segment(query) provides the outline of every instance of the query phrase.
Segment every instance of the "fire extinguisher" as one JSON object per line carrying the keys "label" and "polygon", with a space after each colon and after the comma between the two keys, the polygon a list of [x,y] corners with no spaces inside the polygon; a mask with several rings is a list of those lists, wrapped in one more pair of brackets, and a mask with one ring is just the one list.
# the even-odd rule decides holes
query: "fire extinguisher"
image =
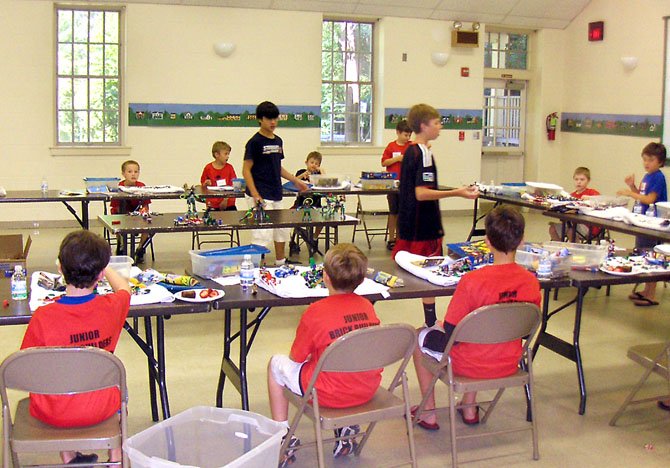
{"label": "fire extinguisher", "polygon": [[546,118],[546,123],[547,137],[549,141],[554,141],[556,136],[556,129],[558,122],[558,116],[556,112],[549,114]]}

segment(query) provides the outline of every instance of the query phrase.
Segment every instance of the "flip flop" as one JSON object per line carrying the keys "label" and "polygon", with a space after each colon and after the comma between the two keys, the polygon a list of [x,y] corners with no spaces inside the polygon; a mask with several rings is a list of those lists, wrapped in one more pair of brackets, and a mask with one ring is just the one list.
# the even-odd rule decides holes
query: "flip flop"
{"label": "flip flop", "polygon": [[[418,426],[426,430],[431,431],[436,431],[440,429],[440,427],[438,423],[430,423],[422,420],[418,420],[416,423]],[[413,406],[410,410],[412,417],[412,419],[415,419],[416,411],[418,410],[418,406]]]}
{"label": "flip flop", "polygon": [[632,301],[639,300],[643,300],[646,298],[639,292],[633,292],[627,297]]}
{"label": "flip flop", "polygon": [[666,404],[666,403],[662,401],[658,401],[657,404],[657,406],[661,409],[665,411],[670,411],[670,404]]}
{"label": "flip flop", "polygon": [[659,305],[659,302],[644,297],[641,299],[637,300],[633,300],[633,303],[637,306],[643,307],[654,306]]}

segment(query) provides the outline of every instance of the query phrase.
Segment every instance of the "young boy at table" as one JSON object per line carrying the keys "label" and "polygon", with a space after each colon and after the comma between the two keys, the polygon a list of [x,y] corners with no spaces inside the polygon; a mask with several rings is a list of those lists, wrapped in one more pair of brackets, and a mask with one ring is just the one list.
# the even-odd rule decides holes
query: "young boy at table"
{"label": "young boy at table", "polygon": [[[667,187],[665,177],[661,169],[664,165],[666,158],[666,146],[653,142],[646,145],[642,151],[642,160],[644,169],[646,173],[643,177],[638,188],[635,184],[635,174],[628,175],[624,180],[628,188],[617,192],[617,194],[630,197],[640,204],[640,213],[645,214],[650,204],[667,201]],[[656,283],[645,283],[644,291],[640,292],[633,291],[628,297],[636,306],[654,306],[659,304],[655,299]],[[636,236],[636,249],[652,249],[657,243],[654,239],[641,236]]]}
{"label": "young boy at table", "polygon": [[[308,186],[285,169],[281,164],[284,158],[283,141],[275,132],[279,115],[279,110],[275,104],[266,100],[256,107],[256,116],[260,127],[258,132],[247,142],[245,149],[243,173],[246,183],[246,197],[247,205],[250,209],[261,203],[267,209],[281,209],[281,204],[283,187],[281,181],[282,177],[294,183],[300,192],[307,190]],[[274,241],[276,264],[281,265],[286,263],[285,252],[285,243],[290,239],[290,229],[282,228],[278,229],[252,229],[252,243],[266,245]]]}
{"label": "young boy at table", "polygon": [[[585,167],[577,167],[573,174],[573,181],[576,189],[569,195],[574,198],[581,199],[585,196],[595,196],[601,194],[597,190],[587,187],[591,179],[590,170]],[[601,230],[598,228],[594,228],[589,231],[589,227],[583,224],[577,224],[576,228],[578,233],[584,238],[588,238],[589,232],[593,235],[597,235]],[[562,241],[559,231],[561,224],[559,223],[549,223],[550,226],[549,231],[550,237],[552,241]],[[571,227],[566,233],[568,239],[571,239],[573,234]]]}
{"label": "young boy at table", "polygon": [[[295,175],[299,179],[309,182],[311,175],[321,175],[326,173],[321,167],[323,157],[321,153],[317,151],[312,151],[307,156],[305,163],[306,167],[298,170]],[[322,198],[321,194],[311,193],[307,195],[298,194],[294,206],[295,208],[303,206],[307,198],[311,199],[311,207],[320,208]],[[320,226],[314,229],[314,239],[318,239],[323,227]]]}
{"label": "young boy at table", "polygon": [[[479,195],[476,186],[463,187],[450,190],[438,190],[437,167],[429,143],[439,137],[442,125],[440,116],[436,109],[426,104],[417,104],[410,109],[407,119],[410,128],[415,134],[415,139],[405,152],[401,169],[399,192],[398,239],[392,253],[393,258],[398,251],[405,251],[424,256],[442,256],[442,240],[444,233],[442,226],[439,199],[454,197],[474,199]],[[436,322],[435,297],[422,299],[425,324],[430,327]]]}
{"label": "young boy at table", "polygon": [[[324,260],[323,280],[329,291],[329,296],[310,305],[301,317],[291,349],[290,355],[276,355],[271,358],[268,368],[268,388],[272,418],[288,427],[288,402],[283,393],[284,387],[301,396],[310,382],[316,365],[324,350],[343,333],[352,330],[381,324],[372,304],[366,299],[352,292],[363,282],[367,269],[367,258],[354,244],[339,244],[327,251]],[[373,397],[381,381],[381,369],[356,373],[321,373],[316,383],[320,406],[342,408],[357,406],[365,403]],[[355,440],[337,440],[333,452],[335,458],[353,453],[356,447]],[[295,447],[300,445],[299,439],[293,435],[287,452],[281,455],[279,467],[283,467],[295,462]],[[335,431],[336,437],[356,435],[360,430],[358,426],[349,426]]]}
{"label": "young boy at table", "polygon": [[[536,277],[515,262],[516,249],[523,239],[525,223],[523,216],[510,206],[500,206],[489,213],[485,220],[486,235],[485,241],[494,256],[494,263],[466,274],[459,282],[448,308],[442,325],[422,329],[417,337],[419,346],[414,352],[414,362],[422,397],[428,393],[432,375],[422,364],[422,352],[440,360],[450,337],[458,323],[471,312],[483,306],[506,302],[529,302],[539,306],[541,298],[539,282]],[[455,374],[475,379],[498,378],[514,374],[517,370],[522,351],[521,340],[489,345],[461,343],[454,346],[450,353]],[[463,394],[462,404],[472,405],[459,410],[462,419],[465,424],[472,425],[480,423],[475,391]],[[427,430],[439,430],[434,410],[436,402],[432,393],[425,406],[426,412],[422,413],[418,425]]]}
{"label": "young boy at table", "polygon": [[[148,210],[151,200],[147,198],[122,198],[118,197],[111,200],[110,205],[110,214],[127,214],[138,210],[144,208]],[[130,187],[145,187],[145,184],[138,180],[140,173],[140,166],[138,162],[133,160],[128,160],[123,162],[121,167],[123,180],[119,182],[119,186]],[[140,247],[136,252],[136,259],[138,263],[143,262],[145,253],[144,245],[148,238],[148,234],[142,233],[140,240]],[[125,247],[122,236],[117,236],[117,256],[125,252]]]}
{"label": "young boy at table", "polygon": [[[401,166],[405,151],[409,147],[412,131],[406,119],[401,119],[396,126],[396,139],[388,144],[383,153],[381,160],[381,165],[386,168],[387,172],[394,173],[397,180],[400,179]],[[389,208],[388,227],[388,236],[387,249],[392,250],[396,243],[397,231],[397,224],[399,205],[399,195],[396,193],[389,193],[387,199]]]}
{"label": "young boy at table", "polygon": [[[64,346],[92,346],[114,352],[128,313],[130,304],[130,289],[128,281],[108,266],[110,255],[109,245],[99,236],[86,229],[69,233],[61,243],[58,256],[59,268],[66,283],[65,295],[54,302],[39,308],[35,311],[25,333],[21,348]],[[112,417],[117,418],[121,403],[118,389],[112,388],[78,395],[30,395],[30,414],[37,419],[52,426],[70,428],[92,426]],[[96,454],[87,455],[69,451],[60,453],[63,463],[95,463],[98,458]],[[105,277],[115,293],[105,295],[95,295],[96,284]],[[121,461],[121,448],[110,450],[110,461]]]}
{"label": "young boy at table", "polygon": [[[203,187],[223,185],[232,186],[233,179],[237,177],[234,169],[232,165],[228,163],[231,151],[231,147],[228,143],[221,141],[216,141],[212,147],[212,156],[214,160],[206,165],[203,170],[200,181]],[[209,210],[236,211],[235,201],[235,197],[223,198],[207,198],[206,205]]]}

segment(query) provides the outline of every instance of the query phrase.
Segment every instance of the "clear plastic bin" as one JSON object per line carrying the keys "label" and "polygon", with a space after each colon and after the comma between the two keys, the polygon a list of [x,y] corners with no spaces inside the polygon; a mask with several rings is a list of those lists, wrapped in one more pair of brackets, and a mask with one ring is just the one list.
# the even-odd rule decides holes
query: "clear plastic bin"
{"label": "clear plastic bin", "polygon": [[86,189],[88,193],[101,193],[114,192],[118,191],[118,185],[121,179],[114,177],[96,177],[92,178],[84,178]]}
{"label": "clear plastic bin", "polygon": [[566,247],[570,253],[572,258],[572,269],[589,269],[598,268],[607,256],[608,246],[604,245],[596,245],[573,243],[569,243],[553,241],[549,241],[542,244],[544,248],[551,252],[556,252]]}
{"label": "clear plastic bin", "polygon": [[269,253],[268,249],[259,245],[252,244],[226,249],[198,250],[189,250],[193,274],[207,279],[224,276],[231,276],[239,273],[239,268],[245,254],[250,254],[255,267],[259,266],[261,261],[262,255]]}
{"label": "clear plastic bin", "polygon": [[121,276],[125,278],[129,278],[131,270],[133,263],[133,259],[129,256],[111,256],[108,266],[115,270]]}
{"label": "clear plastic bin", "polygon": [[133,468],[160,468],[193,467],[210,468],[227,467],[264,468],[277,466],[282,438],[287,429],[281,424],[261,415],[245,411],[234,409],[197,406],[171,417],[127,439],[123,449],[127,454]]}
{"label": "clear plastic bin", "polygon": [[[536,272],[538,269],[540,261],[542,258],[542,253],[537,253],[526,250],[530,248],[527,244],[523,244],[517,249],[515,259],[516,263],[522,266],[532,272]],[[564,257],[559,257],[551,256],[551,265],[552,277],[560,277],[568,275],[571,269],[572,259],[572,254]],[[534,249],[543,248],[535,244],[531,245]]]}
{"label": "clear plastic bin", "polygon": [[339,187],[344,179],[342,176],[330,174],[312,174],[309,178],[311,183],[315,189],[323,187],[328,188]]}
{"label": "clear plastic bin", "polygon": [[394,179],[361,179],[360,181],[362,189],[367,190],[386,190],[394,188],[398,182]]}
{"label": "clear plastic bin", "polygon": [[655,204],[657,213],[657,217],[666,219],[670,219],[670,202],[658,202]]}

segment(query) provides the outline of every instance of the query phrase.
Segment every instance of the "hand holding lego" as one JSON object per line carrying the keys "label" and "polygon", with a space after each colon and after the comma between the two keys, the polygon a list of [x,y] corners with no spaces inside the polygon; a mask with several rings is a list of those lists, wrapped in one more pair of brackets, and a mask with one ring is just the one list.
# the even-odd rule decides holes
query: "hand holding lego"
{"label": "hand holding lego", "polygon": [[479,190],[477,186],[475,185],[471,185],[469,186],[465,186],[457,190],[459,190],[460,191],[459,196],[460,196],[467,199],[476,199],[479,195]]}
{"label": "hand holding lego", "polygon": [[296,179],[294,183],[300,192],[307,191],[309,187],[308,186],[307,184],[300,180],[296,178]]}

